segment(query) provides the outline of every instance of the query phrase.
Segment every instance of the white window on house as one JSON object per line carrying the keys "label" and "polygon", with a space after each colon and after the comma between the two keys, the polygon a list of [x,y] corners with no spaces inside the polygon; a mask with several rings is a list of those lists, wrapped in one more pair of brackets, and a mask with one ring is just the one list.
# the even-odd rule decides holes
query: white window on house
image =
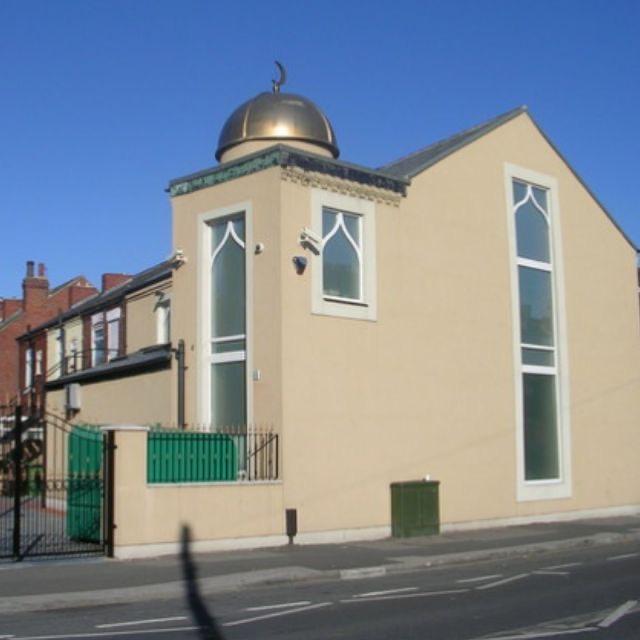
{"label": "white window on house", "polygon": [[322,212],[323,235],[322,240],[323,295],[325,299],[346,302],[363,303],[362,215],[335,210],[324,206]]}
{"label": "white window on house", "polygon": [[316,189],[312,189],[312,229],[322,239],[317,252],[312,258],[312,312],[319,314],[371,320],[376,319],[375,209],[374,202]]}
{"label": "white window on house", "polygon": [[64,333],[62,329],[56,329],[54,348],[55,349],[53,365],[49,367],[49,375],[53,377],[57,377],[65,372],[63,363],[64,353]]}
{"label": "white window on house", "polygon": [[25,377],[24,384],[25,388],[30,388],[33,384],[33,349],[28,347],[25,351],[25,360],[24,365]]}
{"label": "white window on house", "polygon": [[73,372],[77,370],[80,366],[80,356],[78,347],[79,343],[78,338],[73,337],[70,342],[70,352],[67,363],[67,372]]}
{"label": "white window on house", "polygon": [[35,352],[35,375],[40,377],[43,373],[43,351],[40,349]]}
{"label": "white window on house", "polygon": [[166,344],[171,342],[171,299],[169,294],[161,294],[158,299],[155,306],[156,322],[156,340],[157,344]]}
{"label": "white window on house", "polygon": [[519,474],[518,497],[523,500],[565,497],[571,492],[570,479],[567,386],[563,381],[566,377],[566,362],[562,328],[565,323],[559,309],[562,304],[559,251],[558,209],[555,181],[513,168],[507,173],[514,260],[514,313],[517,351],[518,429],[518,464]]}
{"label": "white window on house", "polygon": [[120,352],[121,315],[121,308],[118,307],[107,311],[105,315],[107,328],[107,359],[108,361],[118,356]]}
{"label": "white window on house", "polygon": [[246,266],[245,243],[245,218],[243,213],[216,220],[209,222],[210,236],[209,254],[210,314],[208,355],[210,379],[209,397],[210,401],[210,422],[213,427],[242,426],[247,424],[246,331]]}
{"label": "white window on house", "polygon": [[94,366],[104,363],[106,359],[106,354],[105,350],[106,344],[106,336],[104,318],[104,314],[101,312],[91,316],[91,364]]}

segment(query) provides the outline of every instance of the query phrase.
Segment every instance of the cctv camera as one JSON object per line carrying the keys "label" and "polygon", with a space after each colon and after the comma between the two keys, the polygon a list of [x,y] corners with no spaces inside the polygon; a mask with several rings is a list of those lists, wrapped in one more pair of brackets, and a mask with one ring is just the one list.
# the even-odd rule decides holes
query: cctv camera
{"label": "cctv camera", "polygon": [[299,237],[301,243],[310,243],[314,245],[319,245],[322,243],[322,239],[320,236],[310,229],[305,227],[300,233],[300,239]]}

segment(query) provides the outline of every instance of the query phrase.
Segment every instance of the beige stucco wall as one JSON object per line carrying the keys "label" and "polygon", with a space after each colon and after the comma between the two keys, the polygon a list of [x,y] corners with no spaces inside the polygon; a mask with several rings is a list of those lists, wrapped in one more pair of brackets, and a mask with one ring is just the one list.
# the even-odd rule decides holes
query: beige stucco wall
{"label": "beige stucco wall", "polygon": [[[301,527],[313,530],[377,525],[389,523],[389,485],[392,481],[420,478],[428,474],[441,481],[442,521],[460,522],[640,503],[640,468],[633,459],[640,446],[640,349],[634,251],[539,134],[526,116],[522,116],[416,177],[399,209],[376,204],[378,296],[378,321],[374,323],[309,315],[310,278],[297,278],[283,270],[283,319],[284,461],[287,506],[298,506]],[[505,161],[558,178],[565,273],[571,409],[573,495],[572,499],[516,503],[515,384],[509,250],[504,173]],[[307,188],[285,183],[283,202],[283,236],[291,247],[298,227],[309,224]]]}
{"label": "beige stucco wall", "polygon": [[[253,421],[274,423],[282,432],[283,508],[297,508],[300,532],[386,526],[390,521],[389,483],[430,476],[441,481],[441,515],[444,523],[536,516],[543,514],[640,504],[640,468],[633,457],[640,448],[640,351],[635,252],[524,114],[415,177],[399,207],[376,201],[377,318],[375,322],[314,315],[310,312],[312,264],[303,275],[296,274],[290,261],[294,255],[312,256],[297,244],[300,228],[312,226],[310,186],[282,180],[281,169],[271,169],[173,199],[175,248],[183,249],[189,261],[174,274],[174,335],[186,339],[188,421],[197,422],[198,350],[197,333],[197,215],[247,200],[252,203],[255,229],[250,243],[265,242],[266,251],[252,257],[253,297],[248,307],[253,327],[248,346],[253,368],[260,368],[262,380],[251,382]],[[512,297],[504,167],[507,162],[553,177],[558,182],[565,289],[573,482],[571,499],[518,502],[516,498],[516,419]]]}
{"label": "beige stucco wall", "polygon": [[282,535],[284,527],[282,499],[282,485],[278,483],[250,484],[150,485],[146,482],[147,433],[118,431],[116,435],[115,474],[116,487],[115,502],[115,537],[116,555],[122,553],[118,548],[136,545],[176,543],[180,541],[182,526],[189,526],[193,541],[233,538],[273,536]]}
{"label": "beige stucco wall", "polygon": [[[118,379],[81,382],[81,410],[73,417],[73,422],[95,424],[123,424],[152,425],[158,423],[167,426],[175,423],[175,414],[171,412],[171,369],[157,371],[128,376]],[[50,411],[63,415],[65,411],[65,389],[57,389],[47,392],[47,405]]]}
{"label": "beige stucco wall", "polygon": [[[69,358],[71,357],[73,340],[75,339],[78,353],[77,364],[79,368],[82,366],[82,322],[80,318],[74,318],[64,323],[65,354]],[[59,330],[57,327],[52,327],[47,332],[47,380],[54,380],[60,377],[60,364],[57,357],[57,338]],[[69,371],[73,371],[73,361],[69,359],[68,363]]]}
{"label": "beige stucco wall", "polygon": [[165,280],[127,296],[126,301],[126,343],[127,353],[132,353],[140,349],[157,343],[157,331],[156,304],[162,295],[170,295],[171,289],[171,281]]}
{"label": "beige stucco wall", "polygon": [[[199,295],[198,264],[201,259],[198,246],[198,229],[205,225],[198,220],[200,215],[249,201],[252,208],[253,231],[252,238],[247,235],[246,244],[252,281],[249,293],[248,346],[249,359],[247,363],[249,394],[252,399],[249,422],[277,426],[281,425],[281,335],[280,272],[281,268],[280,205],[280,191],[279,168],[273,168],[173,199],[173,228],[174,248],[183,250],[187,259],[186,263],[174,272],[172,299],[172,335],[185,340],[187,373],[186,396],[186,420],[191,424],[200,422],[202,418],[198,410],[199,363],[197,322],[199,314],[198,299]],[[264,243],[265,250],[259,254],[253,253],[256,243]],[[255,383],[252,379],[253,369],[260,369],[261,379]],[[206,352],[206,345],[200,345],[202,352]]]}

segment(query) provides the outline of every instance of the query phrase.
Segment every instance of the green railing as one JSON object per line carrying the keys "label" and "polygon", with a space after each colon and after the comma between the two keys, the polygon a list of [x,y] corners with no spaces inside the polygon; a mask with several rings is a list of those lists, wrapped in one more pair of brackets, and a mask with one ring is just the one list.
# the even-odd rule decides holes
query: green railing
{"label": "green railing", "polygon": [[147,482],[152,483],[175,483],[233,481],[238,480],[238,452],[245,450],[246,435],[229,435],[221,433],[212,433],[160,430],[151,430],[148,435],[147,456]]}

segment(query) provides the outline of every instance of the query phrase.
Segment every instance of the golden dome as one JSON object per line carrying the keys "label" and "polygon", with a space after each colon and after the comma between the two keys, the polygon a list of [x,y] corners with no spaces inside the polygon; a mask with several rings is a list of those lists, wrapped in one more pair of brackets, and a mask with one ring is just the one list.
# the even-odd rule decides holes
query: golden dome
{"label": "golden dome", "polygon": [[328,119],[316,105],[305,97],[289,93],[279,93],[279,87],[282,82],[274,82],[274,93],[263,92],[239,106],[226,121],[220,133],[216,157],[219,161],[227,150],[247,141],[270,141],[279,142],[298,141],[318,146],[330,152],[335,159],[340,155],[334,131]]}

